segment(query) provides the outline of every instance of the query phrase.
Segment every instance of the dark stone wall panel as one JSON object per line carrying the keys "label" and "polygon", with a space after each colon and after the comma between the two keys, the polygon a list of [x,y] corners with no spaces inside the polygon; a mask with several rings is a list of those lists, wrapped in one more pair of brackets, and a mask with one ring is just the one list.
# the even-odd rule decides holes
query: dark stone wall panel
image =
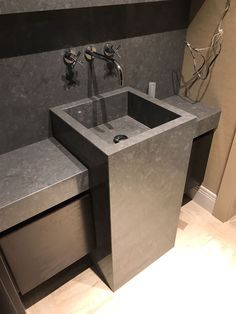
{"label": "dark stone wall panel", "polygon": [[187,27],[189,5],[188,0],[156,2],[143,4],[111,6],[77,9],[15,14],[5,15],[0,16],[0,40],[1,44],[0,57],[10,57],[41,52],[48,51],[74,46],[84,45],[90,42],[98,43],[109,40],[116,40],[180,29]]}

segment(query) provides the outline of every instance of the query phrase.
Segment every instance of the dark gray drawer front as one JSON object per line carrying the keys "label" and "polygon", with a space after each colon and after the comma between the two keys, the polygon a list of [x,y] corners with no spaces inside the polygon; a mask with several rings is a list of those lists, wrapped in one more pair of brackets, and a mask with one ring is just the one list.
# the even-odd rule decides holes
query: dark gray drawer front
{"label": "dark gray drawer front", "polygon": [[90,197],[86,195],[80,199],[75,200],[39,219],[28,224],[19,229],[8,234],[1,239],[1,246],[7,260],[14,276],[20,291],[23,294],[37,286],[90,252],[95,244],[91,208]]}

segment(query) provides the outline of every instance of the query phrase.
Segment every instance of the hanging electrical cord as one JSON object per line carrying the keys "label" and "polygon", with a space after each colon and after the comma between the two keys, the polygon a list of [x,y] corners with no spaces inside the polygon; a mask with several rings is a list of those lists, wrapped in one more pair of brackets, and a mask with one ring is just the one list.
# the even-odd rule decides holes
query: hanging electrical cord
{"label": "hanging electrical cord", "polygon": [[[226,0],[225,8],[223,13],[217,26],[216,30],[213,35],[209,46],[202,48],[194,48],[187,40],[185,43],[190,52],[191,56],[193,60],[193,64],[194,72],[192,76],[188,81],[184,82],[182,78],[180,85],[180,90],[184,90],[184,97],[188,99],[192,102],[196,102],[199,100],[197,99],[194,101],[190,98],[190,91],[197,82],[201,81],[205,81],[207,80],[214,65],[217,59],[221,52],[223,41],[223,33],[224,35],[223,24],[224,20],[230,8],[231,0]],[[200,65],[198,65],[197,58],[201,59]]]}

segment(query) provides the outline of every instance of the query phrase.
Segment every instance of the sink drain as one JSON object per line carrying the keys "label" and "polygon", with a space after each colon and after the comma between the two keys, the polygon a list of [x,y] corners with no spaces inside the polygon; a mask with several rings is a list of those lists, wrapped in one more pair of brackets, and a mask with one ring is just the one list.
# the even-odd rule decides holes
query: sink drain
{"label": "sink drain", "polygon": [[116,135],[113,140],[114,143],[116,144],[120,142],[121,140],[125,140],[129,138],[125,135]]}

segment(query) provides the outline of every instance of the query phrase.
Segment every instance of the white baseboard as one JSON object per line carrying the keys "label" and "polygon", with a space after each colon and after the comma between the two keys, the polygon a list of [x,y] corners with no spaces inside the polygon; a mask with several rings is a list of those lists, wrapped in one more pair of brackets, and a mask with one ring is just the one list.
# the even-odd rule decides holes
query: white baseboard
{"label": "white baseboard", "polygon": [[204,208],[211,213],[213,213],[214,208],[217,196],[217,195],[212,192],[203,186],[201,184],[201,186],[194,188],[192,188],[186,191],[187,196],[188,196],[199,205]]}

